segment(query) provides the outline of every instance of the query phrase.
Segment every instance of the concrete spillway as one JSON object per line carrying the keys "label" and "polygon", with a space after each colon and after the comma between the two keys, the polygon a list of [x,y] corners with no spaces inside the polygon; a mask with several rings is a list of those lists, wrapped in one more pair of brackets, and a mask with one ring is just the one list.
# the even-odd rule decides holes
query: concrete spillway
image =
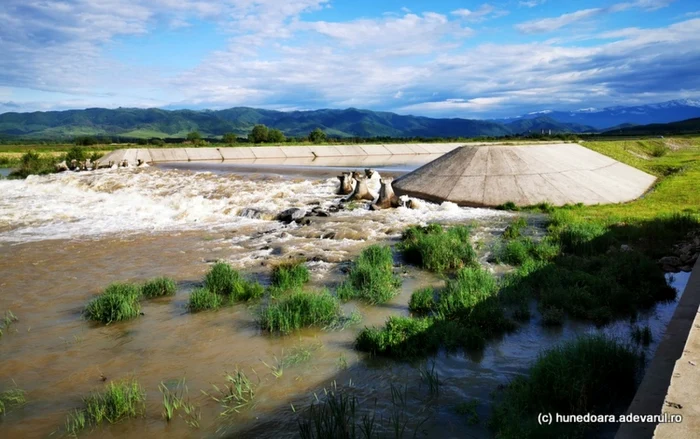
{"label": "concrete spillway", "polygon": [[510,201],[520,206],[532,205],[545,202],[557,205],[581,203],[591,205],[623,202],[633,200],[644,194],[655,181],[655,177],[577,144],[513,145],[466,146],[458,148],[398,179],[393,183],[396,194],[412,196],[438,202],[449,201],[465,206],[497,206]]}

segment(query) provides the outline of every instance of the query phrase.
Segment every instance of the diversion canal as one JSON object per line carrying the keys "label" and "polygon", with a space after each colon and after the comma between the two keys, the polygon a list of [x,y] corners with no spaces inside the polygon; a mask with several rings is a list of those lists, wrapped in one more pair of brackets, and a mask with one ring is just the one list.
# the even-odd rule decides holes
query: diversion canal
{"label": "diversion canal", "polygon": [[[373,212],[361,207],[346,209],[302,226],[274,221],[275,214],[290,207],[337,205],[336,187],[339,170],[374,167],[367,161],[341,168],[252,163],[235,165],[198,163],[164,164],[152,168],[104,170],[88,173],[66,173],[0,183],[0,313],[10,310],[19,318],[0,338],[0,391],[17,386],[27,391],[27,404],[9,412],[1,423],[2,437],[33,437],[60,436],[68,412],[81,406],[81,398],[105,386],[103,381],[134,377],[147,389],[146,416],[86,431],[83,437],[298,437],[298,414],[333,386],[351,391],[364,408],[374,408],[384,418],[398,412],[407,425],[406,436],[455,438],[492,436],[487,427],[493,391],[525,372],[541,351],[584,333],[602,331],[627,341],[634,325],[624,320],[600,328],[568,319],[561,328],[546,328],[534,317],[515,332],[488,342],[484,350],[440,354],[420,361],[404,362],[370,357],[353,349],[354,338],[364,325],[381,325],[390,315],[408,315],[408,300],[415,289],[443,284],[442,278],[406,264],[397,269],[404,281],[399,295],[384,305],[372,306],[351,302],[342,306],[362,313],[362,323],[335,331],[306,330],[283,337],[261,333],[255,321],[255,307],[242,304],[212,312],[192,314],[185,309],[188,297],[214,261],[225,260],[244,273],[268,285],[272,263],[291,258],[304,258],[311,272],[310,288],[333,288],[343,278],[347,263],[372,243],[395,245],[406,226],[425,223],[472,224],[484,264],[490,244],[512,220],[512,215],[488,209],[461,208],[451,203],[425,203],[418,209],[401,208]],[[111,282],[144,280],[167,275],[179,283],[176,296],[142,303],[143,315],[134,320],[105,326],[91,324],[80,316],[85,304]],[[220,417],[221,407],[207,394],[224,383],[224,374],[243,370],[256,386],[255,404],[230,417]],[[200,406],[201,418],[196,429],[177,417],[168,424],[163,418],[159,383],[174,383],[185,377],[191,401]],[[645,349],[650,359],[675,309],[676,302],[661,303],[639,316],[636,324],[650,326],[654,341]],[[421,164],[415,163],[376,163],[380,174],[398,176]],[[439,394],[431,396],[420,369],[434,370],[440,379]],[[299,351],[309,354],[276,374],[275,365]],[[688,276],[682,272],[669,279],[681,295]],[[400,405],[389,403],[392,386],[406,395]],[[258,219],[238,216],[246,207],[262,212]],[[465,403],[472,404],[468,414],[464,414]]]}

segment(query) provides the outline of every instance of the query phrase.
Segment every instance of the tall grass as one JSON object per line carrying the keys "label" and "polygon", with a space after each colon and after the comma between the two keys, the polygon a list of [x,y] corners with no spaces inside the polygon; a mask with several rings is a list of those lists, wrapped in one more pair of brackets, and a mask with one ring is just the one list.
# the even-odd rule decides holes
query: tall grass
{"label": "tall grass", "polygon": [[84,312],[85,316],[90,320],[97,321],[107,324],[135,318],[140,314],[140,304],[139,302],[141,291],[139,287],[135,285],[126,283],[115,283],[108,286],[101,294],[90,301],[87,306]]}
{"label": "tall grass", "polygon": [[260,311],[259,324],[262,329],[271,332],[278,332],[284,334],[306,327],[326,327],[335,324],[342,316],[338,300],[327,291],[318,293],[306,292],[295,292],[290,295],[269,304]]}
{"label": "tall grass", "polygon": [[184,379],[177,381],[174,387],[161,382],[158,388],[163,396],[163,411],[162,415],[165,420],[170,422],[174,416],[179,410],[185,414],[181,416],[189,426],[197,428],[201,419],[201,411],[196,405],[190,402],[188,395],[188,388]]}
{"label": "tall grass", "polygon": [[282,263],[274,267],[272,274],[272,286],[275,290],[284,292],[285,291],[297,290],[301,288],[308,282],[310,277],[308,268],[300,261],[291,261]]}
{"label": "tall grass", "polygon": [[413,314],[421,316],[422,315],[426,315],[432,312],[435,308],[435,292],[433,288],[422,288],[424,289],[417,290],[413,292],[409,301],[409,309]]}
{"label": "tall grass", "polygon": [[374,245],[363,250],[352,266],[348,275],[348,279],[337,288],[337,295],[340,300],[360,299],[371,304],[385,303],[397,294],[401,283],[400,278],[393,273],[393,258],[391,248]]}
{"label": "tall grass", "polygon": [[440,272],[457,269],[467,265],[474,264],[476,260],[476,254],[470,242],[470,229],[465,226],[454,226],[446,230],[438,224],[431,224],[426,227],[413,226],[408,228],[404,233],[399,248],[407,261],[431,271]]}
{"label": "tall grass", "polygon": [[145,392],[136,379],[115,382],[110,382],[101,393],[93,393],[84,399],[84,408],[77,410],[70,414],[66,422],[66,430],[68,434],[76,436],[79,431],[88,426],[97,426],[105,422],[114,423],[126,418],[140,417],[145,411]]}
{"label": "tall grass", "polygon": [[247,301],[260,298],[264,293],[264,288],[258,283],[244,279],[239,272],[235,270],[227,263],[217,262],[205,276],[205,287],[211,292],[226,297],[231,301]]}
{"label": "tall grass", "polygon": [[541,354],[530,370],[528,376],[515,378],[504,390],[493,410],[490,426],[498,438],[538,438],[583,437],[589,424],[565,424],[539,425],[536,417],[540,413],[579,414],[591,413],[606,414],[625,409],[635,391],[635,379],[640,363],[637,356],[630,348],[604,336],[596,335],[579,338]]}
{"label": "tall grass", "polygon": [[142,293],[145,298],[151,298],[176,295],[176,284],[173,279],[166,277],[158,277],[145,282],[142,287]]}
{"label": "tall grass", "polygon": [[236,369],[233,374],[226,374],[225,379],[226,383],[223,387],[213,386],[215,390],[215,394],[209,394],[209,396],[220,404],[223,410],[221,416],[228,416],[235,413],[239,413],[242,409],[250,407],[253,403],[255,398],[255,385],[242,370]]}

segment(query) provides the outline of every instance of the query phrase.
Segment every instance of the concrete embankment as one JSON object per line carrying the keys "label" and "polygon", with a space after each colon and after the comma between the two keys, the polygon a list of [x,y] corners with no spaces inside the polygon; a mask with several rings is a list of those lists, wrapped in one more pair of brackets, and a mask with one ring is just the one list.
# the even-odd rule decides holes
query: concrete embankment
{"label": "concrete embankment", "polygon": [[698,259],[693,269],[685,289],[672,318],[632,402],[626,413],[641,414],[678,414],[682,416],[682,423],[631,423],[621,424],[615,439],[687,439],[700,437],[700,259]]}
{"label": "concrete embankment", "polygon": [[410,144],[343,145],[333,146],[266,146],[244,147],[160,148],[140,148],[115,150],[102,158],[101,162],[109,162],[120,163],[125,160],[132,164],[136,164],[139,160],[148,163],[202,161],[261,160],[276,160],[299,159],[305,160],[324,159],[341,159],[345,157],[380,156],[413,155],[439,155],[449,152],[458,147],[464,143],[441,143],[419,144]]}

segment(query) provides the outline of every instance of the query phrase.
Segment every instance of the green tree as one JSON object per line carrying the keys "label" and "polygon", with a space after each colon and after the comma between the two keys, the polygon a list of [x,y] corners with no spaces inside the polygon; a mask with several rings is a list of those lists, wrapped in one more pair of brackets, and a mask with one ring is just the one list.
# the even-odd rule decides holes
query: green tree
{"label": "green tree", "polygon": [[195,143],[196,143],[202,139],[201,134],[196,130],[192,131],[187,134],[187,140],[192,142]]}
{"label": "green tree", "polygon": [[249,141],[255,143],[262,143],[267,141],[269,133],[268,127],[264,125],[255,125],[252,130],[248,137]]}
{"label": "green tree", "polygon": [[268,133],[267,141],[273,143],[278,143],[285,142],[285,137],[283,133],[278,129],[271,129]]}
{"label": "green tree", "polygon": [[222,139],[224,143],[229,144],[233,144],[237,142],[237,135],[234,133],[229,132],[224,134]]}
{"label": "green tree", "polygon": [[325,141],[326,141],[327,137],[325,133],[319,128],[315,128],[308,136],[310,141],[314,143],[321,143]]}

